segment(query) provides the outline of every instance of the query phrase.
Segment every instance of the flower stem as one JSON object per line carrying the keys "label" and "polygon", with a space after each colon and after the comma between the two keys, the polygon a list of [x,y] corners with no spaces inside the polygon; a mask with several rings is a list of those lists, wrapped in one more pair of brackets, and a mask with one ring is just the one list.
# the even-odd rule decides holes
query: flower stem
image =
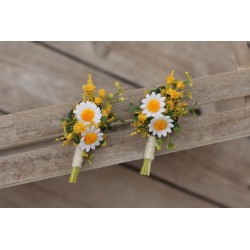
{"label": "flower stem", "polygon": [[76,183],[78,175],[80,171],[80,167],[72,167],[71,175],[70,176],[69,183]]}
{"label": "flower stem", "polygon": [[141,169],[140,174],[146,176],[150,176],[151,166],[152,160],[148,159],[144,159],[144,161]]}

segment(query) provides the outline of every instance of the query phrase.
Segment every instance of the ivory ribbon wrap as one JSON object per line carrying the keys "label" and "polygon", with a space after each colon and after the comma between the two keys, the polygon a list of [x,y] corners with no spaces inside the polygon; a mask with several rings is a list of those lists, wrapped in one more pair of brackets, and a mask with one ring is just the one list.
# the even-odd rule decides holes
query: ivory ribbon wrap
{"label": "ivory ribbon wrap", "polygon": [[73,158],[72,167],[76,167],[81,168],[83,160],[82,151],[79,145],[78,144],[75,148],[75,150]]}
{"label": "ivory ribbon wrap", "polygon": [[154,160],[155,156],[155,148],[156,148],[155,144],[155,140],[153,136],[149,136],[146,144],[144,155],[144,159],[148,159],[152,161]]}

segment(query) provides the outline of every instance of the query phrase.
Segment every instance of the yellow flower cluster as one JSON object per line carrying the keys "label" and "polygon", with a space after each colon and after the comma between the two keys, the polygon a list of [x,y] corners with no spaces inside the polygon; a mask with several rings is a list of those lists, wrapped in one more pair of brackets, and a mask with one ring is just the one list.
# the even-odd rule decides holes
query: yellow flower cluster
{"label": "yellow flower cluster", "polygon": [[175,89],[170,88],[165,92],[169,95],[170,95],[171,98],[174,99],[182,98],[183,96],[183,94],[182,93],[175,90]]}
{"label": "yellow flower cluster", "polygon": [[100,89],[98,92],[98,95],[94,95],[96,91],[96,87],[93,83],[92,75],[90,74],[89,73],[87,83],[85,84],[83,84],[82,88],[84,92],[82,96],[84,102],[85,101],[90,101],[94,102],[97,106],[100,106],[104,101],[104,99],[106,95],[106,93],[104,89]]}
{"label": "yellow flower cluster", "polygon": [[77,121],[73,127],[74,132],[78,134],[79,134],[83,133],[86,129],[86,125],[82,122],[81,121]]}
{"label": "yellow flower cluster", "polygon": [[141,132],[143,137],[147,137],[149,135],[146,133],[141,129],[144,125],[147,119],[147,116],[143,114],[141,113],[143,112],[137,112],[137,120],[133,120],[135,121],[130,125],[133,126],[135,128],[134,132],[131,133],[131,135],[134,135]]}
{"label": "yellow flower cluster", "polygon": [[66,133],[64,137],[63,136],[64,141],[63,142],[63,146],[67,146],[72,139],[73,138],[73,134],[71,133]]}
{"label": "yellow flower cluster", "polygon": [[[161,90],[161,94],[162,96],[166,96],[166,112],[172,112],[173,114],[172,113],[173,118],[179,118],[185,115],[189,112],[187,108],[188,104],[187,103],[183,101],[184,93],[185,86],[187,85],[191,86],[192,84],[192,79],[188,72],[185,72],[187,79],[185,82],[176,79],[174,74],[174,70],[167,76],[166,81],[166,87],[162,89]],[[191,92],[186,93],[185,91],[185,96],[190,99],[192,98]]]}
{"label": "yellow flower cluster", "polygon": [[[151,91],[149,90],[144,91],[144,95],[150,94],[153,92],[160,93],[162,97],[165,97],[165,107],[166,111],[162,115],[169,116],[176,122],[178,122],[178,119],[185,115],[187,115],[192,108],[188,107],[188,104],[184,101],[184,97],[188,99],[192,98],[191,92],[186,92],[185,90],[186,86],[192,86],[192,79],[188,72],[185,72],[186,77],[186,81],[181,81],[175,78],[174,71],[172,71],[166,78],[166,84],[163,86]],[[149,135],[148,128],[150,121],[145,114],[142,114],[142,109],[133,105],[130,107],[134,114],[133,119],[133,123],[130,125],[134,127],[134,131],[130,134],[133,135],[139,133],[141,133],[143,137],[147,137]]]}
{"label": "yellow flower cluster", "polygon": [[89,73],[88,78],[87,84],[86,84],[82,86],[83,91],[87,93],[89,95],[90,95],[97,90],[96,89],[96,88],[94,84],[93,85],[92,75],[90,74]]}
{"label": "yellow flower cluster", "polygon": [[172,71],[170,75],[166,78],[166,83],[167,85],[171,85],[174,81],[175,80],[174,75],[174,71]]}
{"label": "yellow flower cluster", "polygon": [[100,98],[104,98],[106,94],[105,90],[104,89],[100,89],[98,93],[99,93]]}
{"label": "yellow flower cluster", "polygon": [[139,113],[138,117],[138,121],[142,123],[144,123],[145,122],[147,118],[146,115],[145,115],[141,113]]}

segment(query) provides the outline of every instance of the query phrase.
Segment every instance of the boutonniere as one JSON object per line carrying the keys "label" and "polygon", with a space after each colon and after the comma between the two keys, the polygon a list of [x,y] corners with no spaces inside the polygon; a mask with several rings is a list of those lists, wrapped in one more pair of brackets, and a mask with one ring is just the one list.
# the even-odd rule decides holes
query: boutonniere
{"label": "boutonniere", "polygon": [[175,147],[171,139],[173,132],[177,133],[181,131],[181,127],[179,123],[180,118],[187,115],[191,112],[194,114],[194,105],[189,105],[186,101],[188,99],[192,99],[192,93],[186,90],[186,86],[192,86],[192,78],[187,71],[185,73],[186,77],[186,81],[181,81],[175,78],[173,70],[170,75],[166,79],[166,84],[155,89],[146,91],[144,99],[142,99],[140,106],[136,106],[130,102],[130,108],[133,113],[133,122],[131,125],[135,128],[131,135],[141,133],[142,137],[148,137],[144,154],[144,161],[141,169],[140,174],[150,176],[151,164],[155,156],[155,149],[161,150],[165,143],[168,149],[172,149]]}
{"label": "boutonniere", "polygon": [[77,177],[82,165],[83,160],[87,160],[91,164],[93,157],[93,151],[100,146],[106,146],[107,137],[106,133],[110,131],[114,122],[122,121],[121,119],[117,118],[112,109],[113,104],[119,102],[123,102],[125,97],[122,97],[124,89],[121,87],[119,82],[114,83],[117,90],[114,94],[112,93],[107,94],[105,90],[103,89],[96,90],[96,87],[93,83],[91,74],[89,74],[87,83],[82,86],[83,92],[82,97],[82,101],[74,106],[74,107],[69,113],[67,117],[62,119],[64,135],[56,140],[63,140],[63,145],[65,146],[72,142],[75,147],[75,151],[73,159],[71,175],[69,181],[71,183],[76,183]]}

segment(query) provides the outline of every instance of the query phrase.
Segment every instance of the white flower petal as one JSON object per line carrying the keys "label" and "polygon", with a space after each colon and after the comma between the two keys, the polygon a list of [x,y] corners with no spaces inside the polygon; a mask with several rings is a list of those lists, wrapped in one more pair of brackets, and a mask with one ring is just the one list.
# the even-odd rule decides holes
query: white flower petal
{"label": "white flower petal", "polygon": [[168,128],[165,130],[169,133],[171,133],[171,129],[169,128]]}

